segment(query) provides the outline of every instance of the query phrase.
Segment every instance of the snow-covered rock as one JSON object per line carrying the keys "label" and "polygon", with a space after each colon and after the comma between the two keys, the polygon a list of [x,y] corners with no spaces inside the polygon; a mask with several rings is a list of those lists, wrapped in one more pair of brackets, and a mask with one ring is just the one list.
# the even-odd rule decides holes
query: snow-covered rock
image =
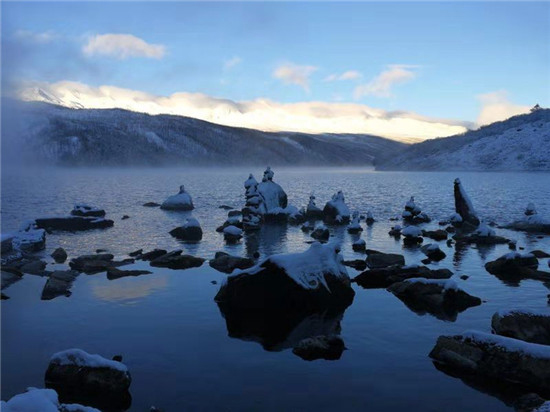
{"label": "snow-covered rock", "polygon": [[327,227],[323,224],[317,224],[311,234],[311,238],[312,237],[317,240],[322,241],[328,241],[330,236],[330,233]]}
{"label": "snow-covered rock", "polygon": [[46,385],[53,388],[62,387],[72,387],[76,390],[86,391],[113,392],[123,392],[128,390],[132,380],[127,367],[123,363],[116,361],[107,359],[99,355],[90,354],[81,349],[69,349],[54,354],[51,358],[45,376]]}
{"label": "snow-covered rock", "polygon": [[537,311],[530,309],[511,309],[507,310],[502,310],[494,314],[492,318],[491,325],[493,332],[500,335],[538,344],[550,345],[550,311]]}
{"label": "snow-covered rock", "polygon": [[420,314],[429,313],[440,319],[454,321],[459,313],[473,306],[477,306],[481,304],[481,299],[470,295],[464,291],[451,279],[440,279],[410,278],[400,282],[393,284],[387,289],[406,304],[413,311]]}
{"label": "snow-covered rock", "polygon": [[357,252],[365,252],[366,248],[366,241],[363,239],[359,239],[352,244],[352,249]]}
{"label": "snow-covered rock", "polygon": [[100,412],[99,409],[78,404],[66,404],[60,403],[57,392],[52,389],[41,389],[29,387],[26,392],[14,396],[6,402],[2,401],[0,404],[0,410],[3,412]]}
{"label": "snow-covered rock", "polygon": [[76,203],[70,214],[75,216],[98,217],[104,217],[106,213],[104,210],[97,207],[88,205],[83,203]]}
{"label": "snow-covered rock", "polygon": [[315,201],[316,197],[312,194],[313,195],[310,195],[308,204],[306,210],[306,215],[307,219],[322,219],[323,217],[323,211],[316,205]]}
{"label": "snow-covered rock", "polygon": [[327,202],[323,210],[324,219],[327,223],[332,224],[347,224],[350,220],[350,211],[347,205],[346,206],[344,195],[342,191],[339,191],[335,194],[334,194],[329,202]]}
{"label": "snow-covered rock", "polygon": [[360,220],[360,216],[358,211],[354,211],[352,217],[352,219],[347,229],[350,234],[360,233],[364,229],[361,227]]}
{"label": "snow-covered rock", "polygon": [[365,219],[367,224],[369,225],[375,222],[374,216],[372,211],[370,210],[368,210],[366,215],[366,219]]}
{"label": "snow-covered rock", "polygon": [[248,179],[244,182],[246,201],[245,207],[242,210],[242,214],[243,218],[242,223],[244,230],[259,230],[263,221],[263,217],[265,210],[264,200],[258,190],[258,183],[252,174],[250,174]]}
{"label": "snow-covered rock", "polygon": [[389,232],[387,233],[391,236],[398,238],[401,236],[402,227],[399,225],[394,225],[396,226],[392,226]]}
{"label": "snow-covered rock", "polygon": [[536,392],[541,391],[547,393],[550,389],[550,346],[524,342],[519,340],[477,331],[468,331],[460,335],[439,337],[435,346],[430,353],[431,358],[458,373],[470,374],[511,383],[515,385],[520,384]]}
{"label": "snow-covered rock", "polygon": [[269,166],[264,172],[262,182],[258,184],[258,191],[262,198],[263,199],[264,213],[266,217],[272,216],[276,216],[280,214],[285,214],[284,212],[288,205],[288,201],[287,196],[282,187],[273,181],[274,173]]}
{"label": "snow-covered rock", "polygon": [[[472,203],[463,186],[459,178],[456,178],[454,182],[454,188],[455,210],[457,214],[461,217],[460,226],[466,229],[473,229],[477,228],[480,222]],[[458,223],[457,219],[452,219],[451,217],[451,221],[454,225]]]}
{"label": "snow-covered rock", "polygon": [[231,243],[237,242],[242,238],[243,230],[235,226],[229,226],[225,228],[224,228],[223,232],[226,242]]}
{"label": "snow-covered rock", "polygon": [[332,244],[313,243],[307,251],[299,253],[272,255],[257,265],[249,269],[233,273],[222,286],[214,299],[219,303],[236,309],[255,310],[285,310],[299,311],[307,309],[323,310],[332,307],[346,308],[353,300],[354,292],[350,284],[350,280],[342,258],[337,247]]}
{"label": "snow-covered rock", "polygon": [[171,196],[166,199],[161,205],[161,209],[170,210],[181,210],[186,211],[193,210],[194,206],[191,197],[189,193],[185,191],[184,185],[181,185],[179,189],[179,193]]}
{"label": "snow-covered rock", "polygon": [[401,231],[401,235],[405,236],[404,237],[403,242],[406,244],[412,245],[413,244],[422,243],[423,240],[422,235],[422,231],[420,228],[410,225],[412,226],[407,226],[403,229]]}
{"label": "snow-covered rock", "polygon": [[524,212],[524,217],[506,225],[505,227],[511,229],[522,231],[531,232],[538,232],[543,233],[550,234],[550,220],[548,220],[538,214],[534,204],[530,202]]}
{"label": "snow-covered rock", "polygon": [[421,247],[421,250],[430,260],[435,261],[439,261],[445,258],[446,254],[441,250],[437,244],[433,243],[429,243]]}
{"label": "snow-covered rock", "polygon": [[405,209],[402,214],[403,220],[411,224],[417,224],[430,222],[431,220],[427,214],[422,212],[419,206],[415,202],[414,197],[412,197],[405,203]]}
{"label": "snow-covered rock", "polygon": [[502,277],[519,278],[530,278],[544,280],[550,280],[550,273],[544,272],[537,270],[538,266],[538,260],[533,254],[523,254],[516,252],[510,252],[493,261],[485,263],[485,269],[491,274]]}
{"label": "snow-covered rock", "polygon": [[173,236],[181,240],[191,242],[197,242],[201,240],[203,235],[202,229],[198,220],[192,217],[190,217],[185,220],[184,224],[180,227],[175,228],[169,232]]}
{"label": "snow-covered rock", "polygon": [[17,250],[28,252],[32,252],[41,250],[45,248],[46,234],[45,230],[41,228],[34,221],[30,221],[23,224],[20,230],[13,235],[12,242],[13,247]]}

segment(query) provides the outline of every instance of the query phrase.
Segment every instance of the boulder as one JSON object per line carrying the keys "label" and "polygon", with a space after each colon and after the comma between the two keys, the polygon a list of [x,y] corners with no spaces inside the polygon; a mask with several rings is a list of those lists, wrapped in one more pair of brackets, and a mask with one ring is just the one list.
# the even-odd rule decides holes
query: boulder
{"label": "boulder", "polygon": [[503,227],[510,229],[529,232],[542,233],[550,234],[550,221],[545,219],[539,215],[538,215],[534,203],[529,203],[524,213],[524,217]]}
{"label": "boulder", "polygon": [[347,205],[346,206],[344,195],[342,191],[338,191],[335,195],[332,196],[331,200],[327,202],[323,210],[323,219],[329,224],[345,224],[349,223],[350,219],[350,211]]}
{"label": "boulder", "polygon": [[411,197],[409,201],[405,205],[405,209],[402,214],[402,217],[404,221],[410,224],[417,224],[430,222],[431,220],[427,214],[421,211],[421,209],[417,206],[415,202],[414,197]]}
{"label": "boulder", "polygon": [[128,255],[131,257],[136,257],[136,258],[141,256],[143,253],[143,249],[140,249],[133,252],[130,252]]}
{"label": "boulder", "polygon": [[360,259],[357,259],[353,260],[343,261],[343,264],[347,266],[351,267],[357,270],[362,271],[366,269],[367,267],[367,262],[364,260]]}
{"label": "boulder", "polygon": [[376,269],[371,269],[363,272],[352,280],[364,288],[386,288],[394,283],[403,281],[407,279],[414,278],[439,279],[449,279],[453,274],[449,269],[430,269],[426,266],[412,265],[405,266],[395,265],[384,268]]}
{"label": "boulder", "polygon": [[425,245],[421,247],[421,251],[432,261],[439,261],[445,258],[446,254],[441,250],[437,244],[430,243]]}
{"label": "boulder", "polygon": [[34,220],[23,224],[20,230],[14,234],[12,241],[12,247],[17,250],[24,252],[36,252],[44,249],[46,240],[46,232],[44,228],[40,228]]}
{"label": "boulder", "polygon": [[245,207],[242,210],[242,228],[247,231],[259,230],[263,222],[266,209],[262,195],[258,192],[258,183],[252,174],[250,174],[248,179],[244,182],[246,201]]}
{"label": "boulder", "polygon": [[41,275],[45,274],[46,262],[37,259],[35,260],[31,260],[19,266],[19,270],[24,273],[37,275]]}
{"label": "boulder", "polygon": [[463,234],[455,235],[454,238],[456,240],[457,244],[461,243],[482,245],[486,245],[505,244],[510,242],[510,240],[500,236],[497,236],[494,230],[492,229],[483,222],[481,222],[477,228],[473,233],[469,234]]}
{"label": "boulder", "polygon": [[84,255],[73,259],[68,263],[71,269],[90,274],[102,272],[114,267],[122,266],[128,264],[135,263],[133,258],[116,261],[113,260],[114,256],[108,253],[100,253],[93,255]]}
{"label": "boulder", "polygon": [[187,269],[201,266],[206,259],[199,258],[189,255],[182,255],[182,250],[175,250],[177,251],[170,252],[151,261],[150,265],[154,267],[161,267],[173,269]]}
{"label": "boulder", "polygon": [[539,259],[544,258],[549,258],[550,256],[550,254],[547,253],[541,250],[534,250],[529,253]]}
{"label": "boulder", "polygon": [[232,308],[244,310],[301,310],[310,311],[321,310],[333,307],[338,308],[347,307],[352,301],[355,294],[351,286],[349,277],[343,264],[341,255],[335,246],[330,244],[325,245],[316,242],[306,251],[301,253],[272,255],[257,265],[249,269],[235,273],[228,277],[226,282],[220,289],[215,299],[219,304]]}
{"label": "boulder", "polygon": [[517,309],[497,312],[493,315],[491,325],[493,332],[499,335],[522,340],[527,342],[550,345],[550,313],[537,312],[528,310]]}
{"label": "boulder", "polygon": [[357,211],[353,212],[352,220],[348,226],[348,233],[353,234],[359,233],[364,230],[363,229],[360,224],[360,219],[359,214]]}
{"label": "boulder", "polygon": [[330,237],[330,233],[328,229],[328,228],[323,225],[320,225],[315,228],[311,234],[311,237],[317,240],[322,241],[328,241]]}
{"label": "boulder", "polygon": [[224,273],[232,273],[236,269],[246,269],[251,267],[255,264],[254,260],[248,258],[244,258],[236,256],[232,256],[228,254],[221,252],[217,252],[215,258],[209,261],[209,265],[213,268]]}
{"label": "boulder", "polygon": [[42,218],[36,219],[36,227],[51,231],[82,231],[96,229],[102,229],[112,227],[115,223],[111,220],[98,217],[92,217],[70,216],[68,217],[60,217]]}
{"label": "boulder", "polygon": [[394,225],[396,226],[392,226],[389,232],[387,233],[391,236],[398,238],[401,236],[402,227],[399,225]]}
{"label": "boulder", "polygon": [[306,218],[308,219],[315,220],[319,220],[323,218],[323,211],[316,205],[315,200],[316,199],[314,195],[310,195],[308,204],[306,210]]}
{"label": "boulder", "polygon": [[161,249],[153,249],[155,250],[141,254],[136,258],[142,260],[147,261],[151,261],[160,257],[167,254],[167,250]]}
{"label": "boulder", "polygon": [[340,336],[334,335],[328,336],[317,336],[304,339],[292,350],[293,353],[303,359],[309,361],[320,359],[329,360],[339,360],[346,346]]}
{"label": "boulder", "polygon": [[481,299],[470,295],[458,287],[458,286],[452,279],[438,279],[412,278],[393,284],[387,289],[407,305],[414,312],[422,315],[428,313],[440,319],[450,321],[455,321],[459,313],[473,306],[477,306],[481,304]]}
{"label": "boulder", "polygon": [[480,223],[472,203],[461,183],[460,179],[456,178],[454,182],[454,189],[455,209],[456,213],[460,216],[460,220],[451,218],[451,222],[464,228],[472,230],[478,227]]}
{"label": "boulder", "polygon": [[366,241],[363,239],[359,239],[352,244],[352,247],[353,251],[358,252],[365,252],[366,250]]}
{"label": "boulder", "polygon": [[404,236],[403,241],[404,244],[409,245],[413,245],[418,244],[423,242],[422,234],[422,230],[417,227],[413,226],[408,226],[401,230],[401,234]]}
{"label": "boulder", "polygon": [[183,226],[175,228],[169,232],[172,236],[180,240],[191,242],[197,242],[202,240],[203,231],[197,219],[193,218],[187,218]]}
{"label": "boulder", "polygon": [[387,253],[368,253],[366,261],[367,266],[372,269],[383,268],[390,266],[397,265],[401,266],[405,265],[405,260],[403,255]]}
{"label": "boulder", "polygon": [[69,270],[65,271],[55,271],[50,274],[48,279],[42,291],[41,300],[50,300],[55,298],[59,296],[70,296],[71,294],[70,288],[72,287],[72,283],[76,278],[78,276],[79,272],[75,270]]}
{"label": "boulder", "polygon": [[106,213],[104,210],[96,207],[81,203],[76,204],[70,214],[74,216],[95,217],[104,217]]}
{"label": "boulder", "polygon": [[227,243],[235,243],[239,241],[243,236],[242,237],[243,230],[235,226],[232,225],[227,227],[223,229],[224,239]]}
{"label": "boulder", "polygon": [[[264,208],[264,216],[274,215],[273,216],[280,214],[281,210],[286,209],[288,205],[288,201],[287,196],[282,187],[273,181],[274,173],[269,166],[267,167],[262,178],[262,182],[257,185],[257,190],[263,201],[262,203]],[[283,219],[286,220],[285,216]]]}
{"label": "boulder", "polygon": [[52,252],[51,256],[55,261],[57,263],[61,263],[65,262],[68,256],[67,257],[67,253],[63,248],[59,247]]}
{"label": "boulder", "polygon": [[533,254],[523,254],[516,252],[510,252],[493,261],[486,263],[484,268],[491,274],[503,277],[520,278],[529,278],[543,280],[550,280],[550,273],[537,270],[538,266],[538,260]]}
{"label": "boulder", "polygon": [[184,184],[179,187],[179,193],[175,195],[169,197],[164,201],[160,207],[161,209],[168,210],[188,211],[194,209],[194,207],[191,196],[185,190]]}
{"label": "boulder", "polygon": [[438,241],[446,240],[448,237],[448,232],[444,230],[440,229],[434,231],[430,231],[422,230],[422,235],[425,237],[431,238],[432,239]]}
{"label": "boulder", "polygon": [[515,385],[519,384],[531,389],[536,392],[550,393],[550,346],[524,342],[519,340],[477,331],[468,331],[461,335],[449,336],[440,336],[437,341],[429,356],[435,361],[455,370],[459,373],[480,376],[510,383]]}
{"label": "boulder", "polygon": [[70,349],[54,354],[51,358],[45,374],[45,382],[47,387],[58,389],[65,391],[70,388],[77,392],[88,395],[90,394],[105,395],[107,396],[114,393],[125,393],[130,386],[132,380],[129,372],[126,366],[120,362],[107,359],[98,355],[92,355],[80,349]]}

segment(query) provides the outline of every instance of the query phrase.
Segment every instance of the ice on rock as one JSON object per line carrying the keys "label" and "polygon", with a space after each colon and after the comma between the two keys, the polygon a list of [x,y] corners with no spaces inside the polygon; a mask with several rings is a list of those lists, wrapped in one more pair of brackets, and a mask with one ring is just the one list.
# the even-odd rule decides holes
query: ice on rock
{"label": "ice on rock", "polygon": [[401,230],[401,234],[406,237],[421,237],[422,235],[422,231],[420,228],[413,226],[408,226]]}
{"label": "ice on rock", "polygon": [[12,242],[13,247],[17,250],[24,251],[38,251],[44,249],[45,246],[46,234],[45,230],[37,227],[35,221],[29,221],[24,223],[19,231],[15,233],[13,237]]}
{"label": "ice on rock", "polygon": [[412,197],[407,201],[405,205],[405,209],[402,214],[403,220],[409,223],[415,224],[429,222],[431,220],[427,214],[422,212],[419,206],[415,204],[414,196],[410,196]]}
{"label": "ice on rock", "polygon": [[349,222],[350,218],[350,211],[347,205],[346,206],[344,195],[342,191],[338,191],[337,193],[333,195],[331,199],[325,206],[323,210],[324,219],[329,223],[335,224],[341,224]]}
{"label": "ice on rock", "polygon": [[263,216],[265,212],[265,208],[264,201],[258,190],[258,183],[252,174],[250,174],[248,179],[244,182],[246,201],[245,206],[242,210],[243,220],[243,229],[248,230],[259,230],[263,220]]}
{"label": "ice on rock", "polygon": [[269,166],[265,171],[262,182],[258,184],[258,191],[263,199],[264,211],[266,215],[275,215],[283,213],[288,205],[288,201],[287,196],[282,187],[273,181],[274,173]]}
{"label": "ice on rock", "polygon": [[317,206],[315,201],[316,197],[312,194],[311,196],[310,194],[309,200],[306,211],[306,217],[309,219],[318,219],[322,218],[323,214],[323,211]]}
{"label": "ice on rock", "polygon": [[480,223],[478,227],[474,232],[473,234],[478,236],[485,237],[492,237],[496,235],[494,230],[492,229],[483,222],[480,222]]}
{"label": "ice on rock", "polygon": [[104,368],[113,369],[122,372],[128,372],[127,366],[122,363],[117,361],[107,359],[97,354],[90,354],[81,349],[76,348],[74,349],[70,349],[55,353],[50,359],[50,363],[60,365],[73,365],[81,367],[98,368]]}
{"label": "ice on rock", "polygon": [[178,194],[169,197],[161,204],[161,209],[172,210],[193,210],[194,206],[191,197],[188,192],[185,191],[185,186],[181,184],[180,189]]}
{"label": "ice on rock", "polygon": [[357,233],[362,231],[363,229],[360,224],[360,216],[358,211],[354,211],[353,213],[352,220],[348,226],[348,232],[351,233]]}
{"label": "ice on rock", "polygon": [[[459,222],[466,225],[470,228],[477,228],[480,222],[472,203],[463,186],[459,178],[456,178],[454,182],[454,187],[455,209],[456,213],[460,215],[462,220]],[[459,223],[457,221],[452,223]]]}

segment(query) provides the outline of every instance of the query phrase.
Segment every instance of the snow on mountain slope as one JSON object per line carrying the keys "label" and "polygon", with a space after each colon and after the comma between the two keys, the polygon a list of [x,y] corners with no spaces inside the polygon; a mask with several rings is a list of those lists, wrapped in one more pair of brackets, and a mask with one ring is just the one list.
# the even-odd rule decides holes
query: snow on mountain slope
{"label": "snow on mountain slope", "polygon": [[492,170],[496,171],[519,170],[531,170],[550,171],[550,109],[540,109],[527,114],[521,115],[452,137],[436,139],[412,145],[397,155],[380,158],[376,163],[376,170]]}
{"label": "snow on mountain slope", "polygon": [[401,151],[407,145],[388,139],[367,135],[329,134],[313,135],[301,133],[271,133],[256,130],[223,126],[196,119],[170,115],[151,115],[118,109],[73,109],[47,103],[4,100],[2,106],[2,161],[29,164],[43,163],[50,164],[94,166],[109,165],[117,166],[132,165],[276,165],[364,166],[373,165],[375,157]]}

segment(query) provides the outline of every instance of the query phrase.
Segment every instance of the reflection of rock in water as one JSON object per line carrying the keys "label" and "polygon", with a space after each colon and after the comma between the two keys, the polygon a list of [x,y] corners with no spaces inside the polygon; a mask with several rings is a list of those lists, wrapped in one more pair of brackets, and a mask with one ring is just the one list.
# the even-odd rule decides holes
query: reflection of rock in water
{"label": "reflection of rock in water", "polygon": [[266,351],[280,351],[294,347],[304,339],[322,335],[338,335],[341,331],[340,325],[345,309],[337,310],[327,310],[323,312],[288,311],[260,311],[231,309],[223,304],[217,303],[222,315],[225,319],[229,337],[260,343]]}
{"label": "reflection of rock in water", "polygon": [[489,244],[484,245],[478,244],[477,249],[479,255],[482,260],[482,261],[486,261],[491,252],[495,249],[495,245],[487,245]]}
{"label": "reflection of rock in water", "polygon": [[262,227],[258,234],[259,236],[259,246],[263,251],[263,255],[269,256],[273,254],[280,253],[280,245],[286,243],[287,239],[287,235],[288,227],[287,223],[278,222],[280,223],[265,223]]}
{"label": "reflection of rock in water", "polygon": [[455,245],[455,251],[453,257],[453,264],[456,266],[460,266],[468,250],[469,246],[469,245],[462,243],[458,243],[456,244]]}
{"label": "reflection of rock in water", "polygon": [[117,392],[118,393],[102,392],[84,391],[80,389],[68,387],[65,385],[53,385],[46,383],[46,388],[53,389],[58,393],[60,403],[69,404],[75,403],[92,407],[105,411],[125,411],[130,410],[132,402],[132,397],[129,391]]}
{"label": "reflection of rock in water", "polygon": [[492,379],[488,379],[482,376],[460,372],[450,367],[437,362],[433,362],[434,367],[439,371],[444,373],[449,376],[461,380],[463,383],[477,391],[481,392],[496,398],[503,402],[506,405],[510,407],[514,407],[522,401],[527,394],[532,394],[532,390],[519,384],[512,384]]}
{"label": "reflection of rock in water", "polygon": [[255,254],[259,252],[260,242],[260,231],[246,231],[244,238],[245,252],[247,257],[253,258]]}

